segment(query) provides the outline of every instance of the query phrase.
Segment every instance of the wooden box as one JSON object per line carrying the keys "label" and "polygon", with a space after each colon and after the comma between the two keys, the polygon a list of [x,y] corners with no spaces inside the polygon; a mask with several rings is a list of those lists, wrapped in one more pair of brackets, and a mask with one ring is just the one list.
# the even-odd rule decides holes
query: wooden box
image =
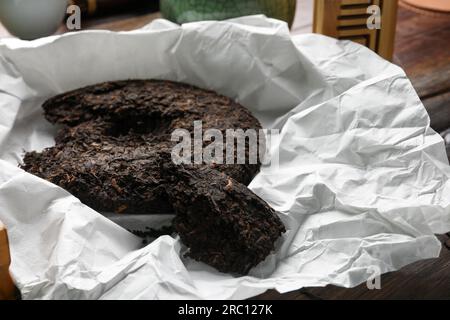
{"label": "wooden box", "polygon": [[[345,39],[354,41],[364,45],[375,51],[381,56],[388,60],[392,60],[393,54],[398,4],[397,0],[315,0],[313,32],[319,33],[340,39]],[[374,20],[374,8],[379,10],[377,13],[380,20]],[[380,21],[379,29],[373,27],[373,21]]]}

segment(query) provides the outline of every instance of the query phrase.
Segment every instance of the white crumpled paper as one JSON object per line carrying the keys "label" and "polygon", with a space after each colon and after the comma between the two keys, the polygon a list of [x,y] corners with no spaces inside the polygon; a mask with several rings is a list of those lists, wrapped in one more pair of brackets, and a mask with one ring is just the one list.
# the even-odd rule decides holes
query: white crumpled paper
{"label": "white crumpled paper", "polygon": [[[186,24],[180,27],[160,19],[140,30],[129,32],[92,31],[62,35],[30,42],[9,39],[0,41],[0,203],[0,218],[8,227],[12,256],[12,274],[25,299],[69,298],[74,299],[240,299],[257,295],[271,288],[284,292],[307,286],[323,286],[329,284],[351,287],[365,281],[378,268],[383,272],[393,271],[417,260],[439,256],[440,244],[433,234],[450,231],[450,171],[442,138],[429,127],[429,117],[404,72],[360,45],[311,34],[291,37],[285,23],[257,16],[223,22],[206,22]],[[280,170],[264,168],[251,184],[252,189],[278,211],[288,230],[280,240],[276,252],[244,278],[221,273],[204,264],[180,257],[182,246],[179,240],[165,235],[142,249],[141,240],[88,207],[60,188],[25,172],[16,167],[25,150],[39,150],[53,144],[54,128],[42,118],[41,102],[53,95],[98,82],[129,78],[154,78],[175,80],[215,90],[237,100],[252,111],[266,128],[282,129],[281,137],[271,150],[280,154]]]}

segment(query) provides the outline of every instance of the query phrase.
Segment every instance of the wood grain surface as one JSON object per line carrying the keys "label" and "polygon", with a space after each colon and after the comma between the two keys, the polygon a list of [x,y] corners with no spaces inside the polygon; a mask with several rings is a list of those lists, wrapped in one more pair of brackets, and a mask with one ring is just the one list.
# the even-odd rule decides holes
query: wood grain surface
{"label": "wood grain surface", "polygon": [[414,87],[421,98],[430,115],[432,127],[437,131],[440,132],[450,127],[450,14],[436,14],[413,10],[405,6],[400,1],[399,20],[397,28],[395,51],[395,62],[404,68],[412,82]]}
{"label": "wood grain surface", "polygon": [[[418,94],[421,98],[430,116],[432,127],[439,132],[444,132],[450,128],[450,14],[430,14],[426,12],[413,9],[400,2],[394,54],[394,62],[404,68]],[[444,243],[440,258],[421,261],[407,266],[399,271],[388,274],[382,276],[382,290],[368,290],[365,284],[352,289],[347,289],[330,286],[323,288],[308,288],[284,294],[280,294],[271,290],[255,299],[291,299],[302,300],[327,299],[450,299],[450,240],[448,235],[443,235],[438,238]],[[115,31],[130,30],[141,27],[156,18],[160,17],[159,13],[153,13],[139,11],[124,13],[110,17],[83,20],[83,29],[106,29]],[[313,7],[312,0],[303,0],[298,3],[296,19],[292,28],[294,34],[312,31],[312,17]],[[0,36],[10,36],[0,24]],[[66,32],[65,27],[60,27],[59,33]]]}
{"label": "wood grain surface", "polygon": [[16,290],[9,273],[9,267],[11,263],[10,255],[8,237],[6,228],[0,220],[0,300],[12,300],[16,298]]}

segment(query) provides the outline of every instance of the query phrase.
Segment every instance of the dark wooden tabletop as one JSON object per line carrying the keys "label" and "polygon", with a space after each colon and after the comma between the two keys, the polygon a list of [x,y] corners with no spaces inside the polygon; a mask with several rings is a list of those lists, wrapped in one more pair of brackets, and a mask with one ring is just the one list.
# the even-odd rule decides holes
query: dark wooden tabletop
{"label": "dark wooden tabletop", "polygon": [[[449,140],[448,152],[450,160],[450,14],[429,13],[409,7],[400,1],[396,38],[394,63],[398,64],[404,69],[422,100],[430,116],[432,128],[444,135],[447,131]],[[383,275],[381,279],[381,290],[368,290],[365,284],[352,289],[348,289],[331,286],[323,288],[306,288],[285,294],[270,291],[256,298],[261,299],[295,299],[300,300],[323,299],[450,299],[450,240],[449,235],[439,235],[443,245],[440,258],[420,261],[405,267],[399,271]],[[139,10],[106,17],[100,17],[82,20],[83,29],[106,29],[116,31],[124,31],[142,27],[161,14]],[[312,0],[300,0],[298,5],[296,19],[292,28],[292,34],[311,32],[312,18]],[[0,24],[0,37],[9,35]],[[60,27],[59,33],[65,32],[64,27]]]}

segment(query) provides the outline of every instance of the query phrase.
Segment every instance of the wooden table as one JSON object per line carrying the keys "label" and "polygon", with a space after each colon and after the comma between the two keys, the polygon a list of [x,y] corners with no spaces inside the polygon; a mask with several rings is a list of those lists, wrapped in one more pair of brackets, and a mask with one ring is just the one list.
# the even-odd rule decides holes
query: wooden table
{"label": "wooden table", "polygon": [[[422,100],[431,118],[431,126],[438,132],[443,132],[450,128],[450,15],[424,13],[401,4],[399,10],[394,63],[402,66],[408,75]],[[432,298],[441,299],[450,299],[450,239],[448,235],[443,235],[438,237],[444,243],[440,258],[421,261],[410,265],[398,271],[382,276],[381,284],[382,290],[368,290],[365,284],[352,289],[347,289],[330,286],[323,288],[307,288],[282,295],[271,290],[256,299],[296,299],[300,300],[325,299],[424,299]],[[123,13],[115,16],[81,21],[84,29],[106,29],[116,31],[123,31],[130,30],[143,26],[154,19],[160,17],[159,13],[151,13],[143,11],[136,11]],[[312,0],[301,0],[298,5],[297,14],[292,30],[293,34],[312,32]],[[0,36],[8,36],[7,32],[0,26]],[[61,33],[66,31],[63,26],[58,32]]]}

